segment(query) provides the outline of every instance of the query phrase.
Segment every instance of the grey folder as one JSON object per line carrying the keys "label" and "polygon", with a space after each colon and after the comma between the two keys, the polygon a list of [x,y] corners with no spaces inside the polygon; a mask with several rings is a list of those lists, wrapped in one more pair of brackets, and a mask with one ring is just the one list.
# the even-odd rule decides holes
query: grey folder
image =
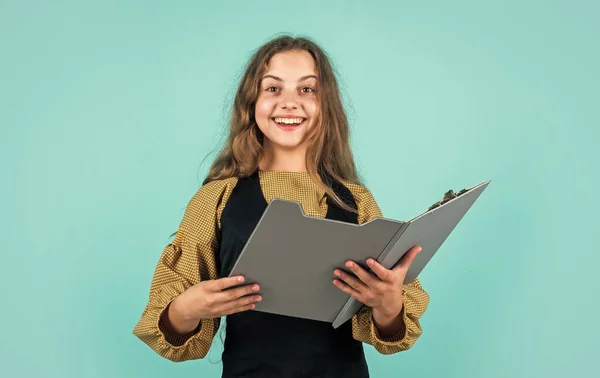
{"label": "grey folder", "polygon": [[334,269],[339,268],[348,271],[344,266],[346,260],[352,260],[367,268],[366,259],[372,257],[388,269],[396,265],[404,254],[414,245],[420,245],[422,249],[413,262],[403,283],[410,283],[416,278],[490,182],[486,181],[470,189],[456,197],[406,222],[383,218],[374,219],[361,225],[320,218],[306,216],[298,203],[277,199],[270,202],[242,251],[229,276],[244,275],[246,284],[259,283],[262,299],[253,310],[333,323],[334,329],[347,321],[361,308],[361,303],[332,284]]}

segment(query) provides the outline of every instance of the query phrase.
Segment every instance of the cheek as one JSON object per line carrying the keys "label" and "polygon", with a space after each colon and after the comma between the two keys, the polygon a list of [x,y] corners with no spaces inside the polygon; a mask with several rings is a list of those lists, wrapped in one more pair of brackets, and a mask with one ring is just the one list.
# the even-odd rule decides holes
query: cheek
{"label": "cheek", "polygon": [[256,122],[265,122],[270,118],[274,108],[274,102],[267,99],[262,99],[258,98],[255,108]]}
{"label": "cheek", "polygon": [[319,111],[319,107],[317,102],[316,99],[312,99],[307,101],[302,105],[307,116],[313,119],[317,118]]}

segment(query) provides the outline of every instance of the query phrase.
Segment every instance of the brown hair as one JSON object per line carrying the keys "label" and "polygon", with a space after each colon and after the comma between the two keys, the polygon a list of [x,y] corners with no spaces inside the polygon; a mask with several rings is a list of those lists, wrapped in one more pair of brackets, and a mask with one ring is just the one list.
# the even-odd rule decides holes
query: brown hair
{"label": "brown hair", "polygon": [[304,50],[311,54],[315,62],[318,80],[317,100],[319,105],[319,117],[315,131],[309,141],[306,157],[307,170],[312,179],[341,207],[350,211],[357,212],[342,201],[334,192],[329,177],[339,182],[344,180],[361,186],[350,147],[348,119],[344,110],[334,70],[326,53],[313,41],[304,37],[293,37],[289,35],[283,35],[268,42],[256,50],[250,59],[237,89],[232,109],[229,132],[226,143],[211,166],[203,185],[211,181],[233,177],[246,177],[256,172],[262,152],[263,135],[256,123],[254,115],[262,77],[268,66],[270,60],[275,54],[292,50]]}

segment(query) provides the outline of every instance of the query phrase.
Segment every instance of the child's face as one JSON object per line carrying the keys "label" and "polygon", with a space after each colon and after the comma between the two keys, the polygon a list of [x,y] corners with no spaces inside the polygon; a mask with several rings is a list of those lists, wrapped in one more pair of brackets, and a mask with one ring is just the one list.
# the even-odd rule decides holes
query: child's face
{"label": "child's face", "polygon": [[305,147],[306,140],[310,137],[318,116],[318,106],[315,92],[318,84],[315,63],[310,53],[303,50],[294,50],[276,54],[270,59],[267,72],[263,75],[255,110],[256,123],[265,137],[264,143],[266,148],[283,148],[288,150]]}

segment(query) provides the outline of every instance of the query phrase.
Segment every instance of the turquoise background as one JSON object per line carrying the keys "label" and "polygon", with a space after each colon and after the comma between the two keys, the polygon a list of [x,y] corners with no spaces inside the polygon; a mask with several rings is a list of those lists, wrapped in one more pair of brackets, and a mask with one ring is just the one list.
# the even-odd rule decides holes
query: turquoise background
{"label": "turquoise background", "polygon": [[352,126],[357,165],[386,216],[405,220],[417,215],[449,189],[458,190],[491,178],[491,184],[419,278],[432,299],[422,321],[424,332],[412,350],[390,356],[379,355],[370,347],[366,348],[373,377],[598,377],[598,284],[597,211],[600,65],[598,3],[593,1],[388,1],[309,1],[280,3],[272,1],[104,1],[0,1],[0,105],[2,184],[2,261],[0,265],[2,292],[0,374],[7,377],[218,377],[221,342],[216,342],[207,359],[175,364],[156,355],[131,333],[145,305],[155,263],[181,219],[186,204],[198,188],[211,160],[201,161],[222,140],[230,104],[239,77],[252,50],[281,31],[311,36],[329,52],[339,72]]}

